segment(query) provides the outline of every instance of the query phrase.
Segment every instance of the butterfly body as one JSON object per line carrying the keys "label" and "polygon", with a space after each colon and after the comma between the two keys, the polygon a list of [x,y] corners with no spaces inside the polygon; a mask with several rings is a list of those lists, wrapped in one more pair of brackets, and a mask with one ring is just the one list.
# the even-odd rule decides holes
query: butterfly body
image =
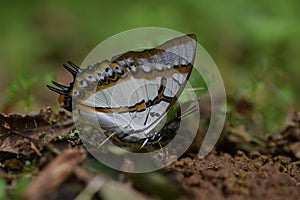
{"label": "butterfly body", "polygon": [[114,57],[110,60],[105,60],[85,69],[81,69],[69,61],[69,66],[63,65],[74,77],[74,81],[67,87],[54,82],[61,90],[48,86],[52,90],[60,94],[59,101],[62,106],[67,110],[72,111],[76,110],[83,119],[89,122],[117,135],[120,139],[125,140],[130,142],[157,141],[161,138],[159,131],[164,125],[167,113],[177,100],[183,89],[192,71],[196,47],[196,40],[195,35],[186,35],[169,41],[155,48],[142,51],[130,51]]}

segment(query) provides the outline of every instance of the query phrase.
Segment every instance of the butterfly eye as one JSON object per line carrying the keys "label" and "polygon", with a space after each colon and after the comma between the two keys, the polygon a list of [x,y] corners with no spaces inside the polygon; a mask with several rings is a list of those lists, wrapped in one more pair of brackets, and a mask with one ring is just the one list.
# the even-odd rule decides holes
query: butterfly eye
{"label": "butterfly eye", "polygon": [[63,106],[66,110],[71,111],[72,111],[72,98],[69,96],[64,96],[63,99]]}

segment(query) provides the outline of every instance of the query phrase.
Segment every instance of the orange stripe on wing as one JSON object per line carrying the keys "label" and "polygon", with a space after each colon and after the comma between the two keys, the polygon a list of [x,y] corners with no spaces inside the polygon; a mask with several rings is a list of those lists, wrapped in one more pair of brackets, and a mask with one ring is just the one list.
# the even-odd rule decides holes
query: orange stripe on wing
{"label": "orange stripe on wing", "polygon": [[164,93],[166,86],[166,79],[164,76],[161,81],[161,86],[158,91],[158,96],[152,100],[150,100],[147,102],[144,100],[141,101],[132,106],[122,106],[117,108],[103,107],[94,107],[82,104],[78,104],[77,107],[78,109],[87,111],[92,112],[112,113],[116,113],[135,112],[141,112],[146,110],[146,108],[150,107],[163,101],[170,103],[175,99],[172,97],[166,97],[164,94]]}

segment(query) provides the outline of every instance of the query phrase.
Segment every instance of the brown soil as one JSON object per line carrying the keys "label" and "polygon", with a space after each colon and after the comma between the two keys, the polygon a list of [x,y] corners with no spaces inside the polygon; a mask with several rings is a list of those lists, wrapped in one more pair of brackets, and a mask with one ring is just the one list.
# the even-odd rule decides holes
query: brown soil
{"label": "brown soil", "polygon": [[248,158],[242,151],[238,151],[234,157],[226,153],[217,154],[216,152],[212,153],[203,159],[198,159],[184,158],[176,162],[169,167],[170,171],[175,172],[179,174],[178,178],[182,188],[187,192],[192,194],[193,199],[299,199],[300,179],[300,169],[296,165],[292,163],[290,157],[280,156],[274,157],[260,154],[259,152],[252,152]]}

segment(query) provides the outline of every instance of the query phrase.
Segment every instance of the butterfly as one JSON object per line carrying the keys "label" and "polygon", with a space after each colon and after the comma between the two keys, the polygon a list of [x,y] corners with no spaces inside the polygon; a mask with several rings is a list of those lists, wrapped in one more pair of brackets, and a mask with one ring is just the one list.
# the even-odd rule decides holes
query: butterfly
{"label": "butterfly", "polygon": [[63,65],[73,76],[73,82],[68,86],[62,85],[53,81],[54,87],[47,85],[49,89],[59,94],[58,101],[63,108],[71,112],[76,110],[81,118],[94,125],[99,126],[103,129],[111,133],[109,137],[116,136],[121,140],[136,143],[141,143],[143,147],[145,144],[158,142],[162,137],[160,131],[164,125],[167,114],[177,101],[185,86],[192,72],[196,51],[196,36],[193,34],[186,35],[174,38],[154,48],[140,51],[129,51],[119,55],[114,56],[109,60],[104,60],[86,68],[81,68],[68,60],[69,66]]}

